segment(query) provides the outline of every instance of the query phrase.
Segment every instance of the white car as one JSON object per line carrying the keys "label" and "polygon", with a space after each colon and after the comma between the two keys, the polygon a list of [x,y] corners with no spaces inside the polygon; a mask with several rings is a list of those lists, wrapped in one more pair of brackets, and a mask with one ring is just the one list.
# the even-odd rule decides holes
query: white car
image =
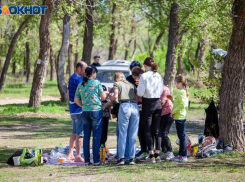
{"label": "white car", "polygon": [[113,86],[114,80],[114,76],[116,72],[123,72],[125,76],[126,77],[132,74],[129,67],[130,67],[131,61],[123,60],[109,60],[105,62],[99,67],[95,67],[98,69],[97,78],[101,83],[103,85],[109,90],[108,88],[112,88]]}

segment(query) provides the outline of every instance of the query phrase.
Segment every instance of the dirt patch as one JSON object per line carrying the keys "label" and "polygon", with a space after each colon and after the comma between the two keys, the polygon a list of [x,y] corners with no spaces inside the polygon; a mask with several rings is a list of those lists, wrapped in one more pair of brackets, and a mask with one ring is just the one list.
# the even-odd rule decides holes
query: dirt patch
{"label": "dirt patch", "polygon": [[[0,105],[16,104],[25,104],[29,102],[29,98],[18,98],[20,99],[14,98],[10,98],[6,97],[5,99],[0,99]],[[42,101],[59,101],[60,99],[59,97],[47,96],[45,97],[44,98],[43,96]]]}

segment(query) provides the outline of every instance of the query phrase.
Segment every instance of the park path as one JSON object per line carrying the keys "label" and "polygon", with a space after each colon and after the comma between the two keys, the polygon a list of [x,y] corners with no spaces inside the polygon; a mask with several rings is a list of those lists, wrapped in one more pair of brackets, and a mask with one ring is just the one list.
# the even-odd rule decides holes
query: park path
{"label": "park path", "polygon": [[[7,98],[3,99],[5,98],[0,98],[0,105],[15,104],[25,104],[29,102],[29,98]],[[46,96],[42,98],[42,101],[59,101],[60,99],[59,97],[47,96]]]}

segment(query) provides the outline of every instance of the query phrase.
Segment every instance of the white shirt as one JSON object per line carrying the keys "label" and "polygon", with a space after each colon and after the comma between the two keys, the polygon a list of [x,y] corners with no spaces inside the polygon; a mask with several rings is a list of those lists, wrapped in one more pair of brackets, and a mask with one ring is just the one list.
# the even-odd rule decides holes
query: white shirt
{"label": "white shirt", "polygon": [[148,98],[160,98],[163,91],[163,81],[161,76],[159,73],[151,71],[149,71],[147,72],[142,74],[140,78],[139,84],[137,88],[137,95],[141,97]]}

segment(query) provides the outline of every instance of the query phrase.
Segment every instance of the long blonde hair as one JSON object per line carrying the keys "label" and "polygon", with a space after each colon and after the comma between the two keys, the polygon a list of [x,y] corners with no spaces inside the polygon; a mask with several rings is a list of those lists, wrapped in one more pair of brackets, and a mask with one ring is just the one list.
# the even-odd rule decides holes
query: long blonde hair
{"label": "long blonde hair", "polygon": [[177,83],[181,83],[186,91],[186,96],[189,97],[189,93],[187,88],[188,84],[187,86],[187,81],[184,76],[179,76],[175,78],[175,80]]}
{"label": "long blonde hair", "polygon": [[116,72],[114,76],[114,81],[117,82],[122,81],[126,81],[125,75],[121,72]]}

